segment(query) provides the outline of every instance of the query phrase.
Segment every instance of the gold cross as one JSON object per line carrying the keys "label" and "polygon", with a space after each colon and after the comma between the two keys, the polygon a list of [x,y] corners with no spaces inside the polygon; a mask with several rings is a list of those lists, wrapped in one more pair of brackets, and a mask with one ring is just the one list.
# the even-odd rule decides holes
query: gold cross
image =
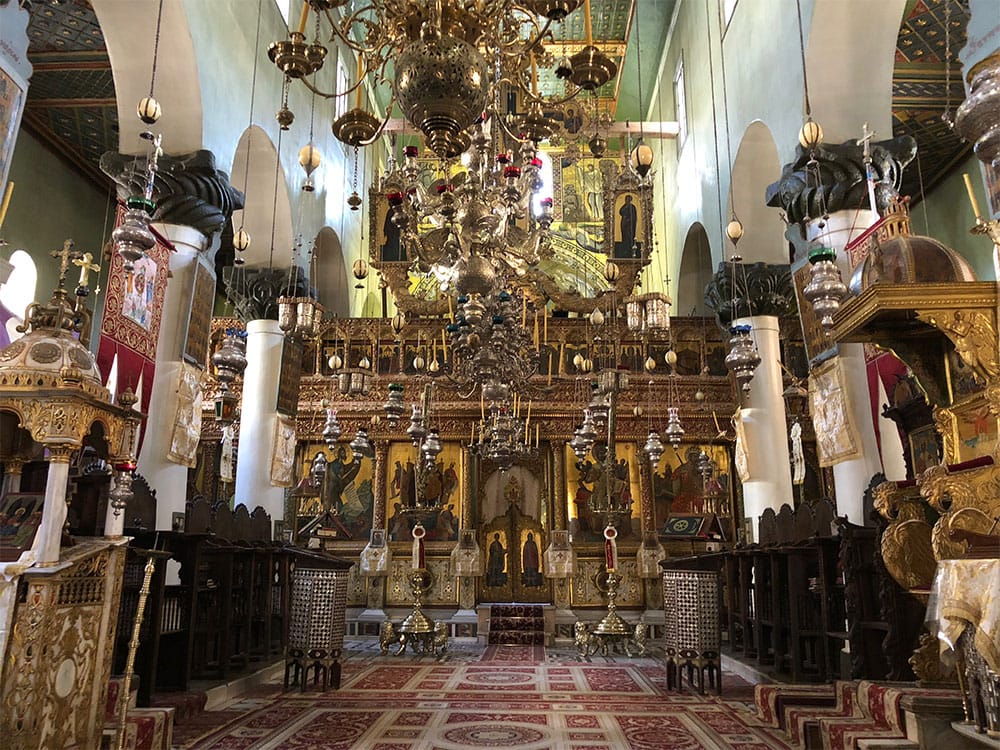
{"label": "gold cross", "polygon": [[80,267],[80,272],[79,285],[84,287],[88,285],[90,271],[99,272],[101,269],[100,265],[93,263],[93,255],[89,252],[85,252],[81,257],[70,261],[75,265]]}
{"label": "gold cross", "polygon": [[51,257],[60,258],[60,281],[59,279],[60,286],[64,286],[66,275],[69,268],[70,259],[76,257],[76,254],[73,252],[74,242],[71,238],[64,241],[63,249],[60,251],[54,250],[49,252]]}

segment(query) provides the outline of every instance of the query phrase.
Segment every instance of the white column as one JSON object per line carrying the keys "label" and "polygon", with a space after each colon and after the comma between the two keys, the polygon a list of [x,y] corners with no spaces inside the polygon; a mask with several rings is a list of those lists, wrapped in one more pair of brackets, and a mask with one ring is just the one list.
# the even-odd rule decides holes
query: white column
{"label": "white column", "polygon": [[752,316],[734,321],[736,325],[743,324],[750,325],[761,361],[750,384],[750,394],[744,398],[741,412],[749,466],[750,480],[743,483],[744,518],[752,520],[753,541],[757,541],[759,516],[768,508],[779,509],[783,503],[794,504],[780,360],[779,323],[776,316]]}
{"label": "white column", "polygon": [[[882,471],[882,463],[876,438],[872,414],[863,343],[839,344],[839,355],[844,376],[844,388],[847,402],[862,444],[863,454],[860,458],[838,463],[833,468],[838,515],[846,515],[849,522],[864,525],[863,498],[873,475]],[[816,220],[808,225],[808,237],[837,250],[837,262],[845,283],[849,283],[854,270],[844,250],[845,246],[878,220],[878,215],[871,211],[843,210],[830,215],[824,228],[820,229]]]}
{"label": "white column", "polygon": [[167,460],[177,405],[176,394],[180,372],[190,297],[198,256],[208,247],[208,238],[198,230],[180,225],[157,224],[154,228],[172,242],[176,250],[170,257],[171,277],[168,281],[158,337],[153,396],[150,403],[140,405],[147,416],[143,443],[136,469],[157,492],[156,530],[172,529],[172,513],[185,511],[188,467]]}
{"label": "white column", "polygon": [[[123,535],[126,509],[116,509],[112,504],[109,497],[106,507],[106,513],[104,529],[104,536],[111,538],[121,538]],[[115,489],[122,477],[117,473],[113,473],[111,479],[111,492]]]}
{"label": "white column", "polygon": [[283,340],[283,335],[276,320],[265,320],[248,321],[246,354],[247,364],[243,381],[235,489],[236,503],[245,505],[251,510],[258,505],[262,506],[274,522],[284,519],[284,489],[271,485],[270,476],[276,415],[276,407]]}
{"label": "white column", "polygon": [[67,515],[66,493],[69,473],[70,448],[51,448],[50,451],[42,517],[33,546],[36,556],[36,564],[43,566],[56,564],[59,560],[62,534]]}

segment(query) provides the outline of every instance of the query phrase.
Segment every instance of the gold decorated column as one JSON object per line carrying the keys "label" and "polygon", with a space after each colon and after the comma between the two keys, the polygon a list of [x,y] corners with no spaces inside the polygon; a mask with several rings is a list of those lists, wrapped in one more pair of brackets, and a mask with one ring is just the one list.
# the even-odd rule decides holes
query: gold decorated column
{"label": "gold decorated column", "polygon": [[567,505],[565,459],[565,441],[550,441],[552,454],[553,468],[553,490],[552,495],[554,506],[553,529],[563,530],[567,528]]}
{"label": "gold decorated column", "polygon": [[475,459],[470,450],[466,449],[461,451],[462,463],[462,481],[461,496],[462,500],[461,509],[461,522],[460,527],[464,529],[469,529],[473,528],[472,510],[473,478],[473,472],[475,463]]}
{"label": "gold decorated column", "polygon": [[385,514],[385,499],[387,495],[387,471],[389,448],[389,440],[375,440],[374,491],[372,528],[377,529],[385,528],[386,521]]}
{"label": "gold decorated column", "polygon": [[654,506],[652,494],[652,473],[656,469],[642,451],[642,444],[636,444],[636,453],[639,458],[640,469],[639,473],[641,508],[641,527],[643,531],[655,531]]}

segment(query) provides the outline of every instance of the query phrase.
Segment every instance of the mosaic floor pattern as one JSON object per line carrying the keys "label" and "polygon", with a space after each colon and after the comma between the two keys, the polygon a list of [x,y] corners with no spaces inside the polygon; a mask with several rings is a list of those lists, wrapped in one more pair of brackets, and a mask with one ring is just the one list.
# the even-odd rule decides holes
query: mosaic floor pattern
{"label": "mosaic floor pattern", "polygon": [[190,750],[466,750],[474,748],[502,748],[513,750],[785,750],[789,745],[753,718],[745,687],[731,681],[732,695],[722,697],[666,693],[664,669],[658,659],[613,657],[582,659],[573,652],[548,649],[541,655],[529,647],[511,647],[510,660],[503,660],[503,652],[477,649],[478,661],[458,648],[443,659],[381,657],[366,649],[353,653],[345,664],[341,690],[328,692],[282,693],[278,685],[229,704],[219,714],[220,724],[195,740],[179,745]]}

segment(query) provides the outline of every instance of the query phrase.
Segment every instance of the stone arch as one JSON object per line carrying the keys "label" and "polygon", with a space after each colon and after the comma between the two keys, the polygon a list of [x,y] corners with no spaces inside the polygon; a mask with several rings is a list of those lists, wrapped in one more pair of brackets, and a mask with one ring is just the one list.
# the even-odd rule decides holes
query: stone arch
{"label": "stone arch", "polygon": [[729,211],[724,219],[728,224],[728,217],[734,212],[744,226],[744,234],[739,243],[739,253],[746,262],[788,263],[787,242],[784,237],[784,226],[774,211],[765,205],[765,194],[767,186],[781,177],[781,164],[776,143],[768,127],[761,121],[755,120],[746,129],[741,140],[732,169],[729,199]]}
{"label": "stone arch", "polygon": [[677,288],[677,299],[673,314],[678,316],[701,315],[701,316],[714,314],[704,305],[705,288],[712,279],[713,271],[712,249],[706,230],[700,222],[695,222],[689,229],[682,249]]}
{"label": "stone arch", "polygon": [[[158,6],[160,0],[91,0],[104,36],[114,78],[120,128],[119,150],[124,153],[144,152],[148,144],[138,138],[138,134],[150,127],[137,119],[136,110],[138,102],[149,93]],[[201,90],[195,48],[183,0],[164,0],[158,52],[154,95],[161,105],[163,113],[154,130],[163,134],[164,151],[175,154],[188,153],[203,147],[203,114]]]}
{"label": "stone arch", "polygon": [[22,426],[22,416],[15,403],[0,404],[0,457],[10,455],[19,440],[23,441],[26,436],[30,443],[31,435]]}
{"label": "stone arch", "polygon": [[883,138],[892,137],[892,79],[898,35],[907,0],[883,0],[875,4],[868,0],[838,0],[834,2],[814,2],[809,24],[806,51],[806,67],[814,120],[822,124],[827,142],[838,143],[852,137],[859,137],[864,121]]}
{"label": "stone arch", "polygon": [[315,242],[315,269],[311,284],[315,287],[319,299],[328,314],[341,318],[350,317],[350,290],[341,241],[334,229],[325,226],[317,236]]}
{"label": "stone arch", "polygon": [[[242,225],[251,237],[251,243],[244,255],[248,267],[272,266],[285,268],[289,266],[293,242],[291,202],[286,179],[276,147],[266,132],[257,125],[247,127],[240,138],[233,159],[231,183],[246,193],[244,209],[233,213],[232,224],[237,228]],[[273,219],[273,259],[271,255],[272,242],[272,215]],[[280,171],[276,182],[275,177],[276,167]]]}

